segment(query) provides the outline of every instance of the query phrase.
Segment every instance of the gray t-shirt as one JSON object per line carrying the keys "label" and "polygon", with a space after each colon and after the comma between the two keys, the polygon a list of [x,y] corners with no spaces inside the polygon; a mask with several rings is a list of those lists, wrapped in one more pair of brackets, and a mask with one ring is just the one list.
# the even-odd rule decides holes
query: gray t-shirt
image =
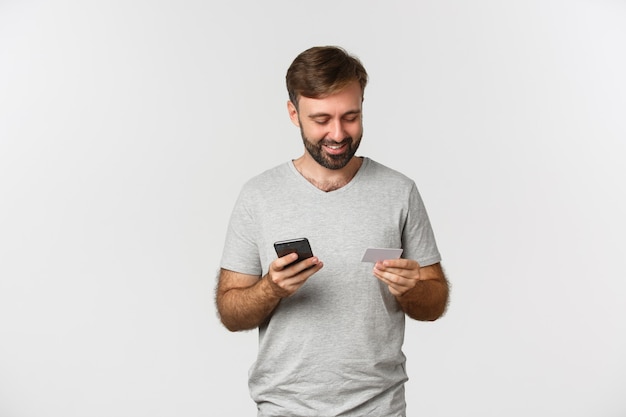
{"label": "gray t-shirt", "polygon": [[244,185],[231,215],[221,263],[222,268],[242,273],[263,276],[276,256],[273,246],[274,241],[307,236],[314,253],[324,264],[323,268],[309,279],[295,294],[281,301],[268,321],[259,328],[259,349],[257,359],[249,370],[249,389],[261,416],[405,416],[404,384],[407,378],[403,351],[405,315],[389,289],[372,275],[373,264],[360,262],[366,248],[404,248],[402,257],[417,260],[423,267],[441,260],[424,205],[414,182],[408,177],[365,157],[362,166],[349,184],[333,192],[322,192],[299,174],[292,162],[284,163],[253,178]]}

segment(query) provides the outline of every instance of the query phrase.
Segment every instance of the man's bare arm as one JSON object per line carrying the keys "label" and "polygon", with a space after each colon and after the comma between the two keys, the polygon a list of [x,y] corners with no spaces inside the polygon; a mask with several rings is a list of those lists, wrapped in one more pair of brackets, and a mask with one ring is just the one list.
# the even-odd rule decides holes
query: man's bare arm
{"label": "man's bare arm", "polygon": [[216,294],[216,304],[221,321],[228,330],[233,331],[249,330],[258,327],[271,313],[279,302],[281,298],[274,294],[266,277],[261,279],[257,276],[238,273],[229,270],[221,269]]}
{"label": "man's bare arm", "polygon": [[416,320],[425,321],[433,321],[439,318],[445,313],[449,299],[449,284],[439,263],[432,265],[420,268],[420,279],[413,288],[402,295],[396,297],[405,313],[410,317]]}
{"label": "man's bare arm", "polygon": [[322,262],[316,257],[306,259],[291,266],[287,266],[297,259],[297,254],[293,253],[277,259],[270,265],[268,273],[263,277],[239,273],[221,268],[216,294],[216,304],[220,318],[225,327],[231,331],[249,330],[257,327],[267,319],[279,303],[281,299],[289,296],[299,289],[308,278],[323,267]]}

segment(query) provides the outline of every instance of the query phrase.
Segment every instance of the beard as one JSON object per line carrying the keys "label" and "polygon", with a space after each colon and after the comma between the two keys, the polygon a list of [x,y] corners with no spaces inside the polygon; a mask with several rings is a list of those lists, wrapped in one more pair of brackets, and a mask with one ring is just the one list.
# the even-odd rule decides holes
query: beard
{"label": "beard", "polygon": [[[327,169],[336,170],[345,167],[356,153],[360,144],[362,136],[362,131],[359,136],[359,137],[355,139],[349,136],[339,142],[331,140],[322,140],[317,143],[314,143],[307,138],[301,127],[301,135],[306,150],[316,162]],[[348,148],[347,151],[339,155],[334,155],[326,153],[323,148],[324,145],[329,145],[333,146],[345,144]]]}

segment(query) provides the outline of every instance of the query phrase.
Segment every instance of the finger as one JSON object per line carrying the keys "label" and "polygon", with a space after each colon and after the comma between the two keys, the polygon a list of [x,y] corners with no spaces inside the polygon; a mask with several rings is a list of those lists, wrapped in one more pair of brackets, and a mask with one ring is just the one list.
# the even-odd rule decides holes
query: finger
{"label": "finger", "polygon": [[386,267],[391,267],[403,269],[414,269],[419,268],[419,264],[416,260],[401,258],[396,259],[390,259],[379,262]]}
{"label": "finger", "polygon": [[376,277],[386,284],[393,286],[399,289],[402,288],[410,288],[415,285],[411,280],[398,275],[387,272],[382,272],[378,271],[375,275]]}
{"label": "finger", "polygon": [[306,281],[310,277],[323,267],[323,263],[317,258],[310,258],[299,262],[298,262],[290,266],[285,267],[281,270],[275,271],[272,275],[272,282],[277,286],[287,291],[291,294],[298,290]]}
{"label": "finger", "polygon": [[319,259],[316,257],[312,257],[303,260],[293,265],[295,269],[298,273],[299,272],[305,271],[321,263]]}
{"label": "finger", "polygon": [[415,277],[406,277],[402,275],[395,274],[387,270],[381,270],[375,267],[374,271],[374,275],[390,287],[390,291],[395,295],[402,294],[410,290],[416,286],[419,279]]}
{"label": "finger", "polygon": [[399,263],[383,261],[375,264],[375,269],[376,269],[382,272],[385,272],[403,277],[409,279],[420,280],[420,270],[419,266],[417,262],[408,260],[403,260],[408,262]]}
{"label": "finger", "polygon": [[397,279],[419,280],[419,269],[408,269],[393,267],[386,266],[382,263],[377,263],[374,268],[374,272],[386,277],[395,283]]}
{"label": "finger", "polygon": [[377,277],[380,281],[387,285],[387,287],[390,293],[395,296],[400,296],[409,291],[412,288],[399,285],[385,278]]}
{"label": "finger", "polygon": [[274,261],[277,268],[277,269],[281,270],[284,269],[294,262],[297,261],[298,257],[297,253],[293,252],[295,253],[290,253]]}

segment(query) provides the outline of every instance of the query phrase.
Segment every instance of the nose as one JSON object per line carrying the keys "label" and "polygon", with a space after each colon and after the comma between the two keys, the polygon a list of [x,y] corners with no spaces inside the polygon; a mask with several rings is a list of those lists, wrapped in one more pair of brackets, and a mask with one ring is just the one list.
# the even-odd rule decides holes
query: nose
{"label": "nose", "polygon": [[337,120],[333,120],[330,124],[329,129],[329,139],[339,142],[343,140],[347,135],[344,126],[344,124],[341,119]]}

